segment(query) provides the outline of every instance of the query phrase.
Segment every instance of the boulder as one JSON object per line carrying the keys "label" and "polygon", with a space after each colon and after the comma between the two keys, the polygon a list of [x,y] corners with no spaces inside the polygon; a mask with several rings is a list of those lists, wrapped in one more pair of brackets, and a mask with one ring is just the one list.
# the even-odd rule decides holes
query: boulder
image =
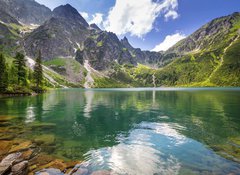
{"label": "boulder", "polygon": [[12,167],[12,175],[27,175],[28,173],[28,161],[24,161],[22,162],[17,164]]}
{"label": "boulder", "polygon": [[1,161],[0,166],[0,174],[2,175],[7,173],[10,172],[12,165],[18,160],[21,155],[21,153],[14,153],[12,154],[11,154],[6,157]]}
{"label": "boulder", "polygon": [[22,154],[23,153],[18,153],[20,152],[16,153],[10,154],[1,161],[0,165],[11,165],[15,163],[13,162],[15,162],[19,159]]}

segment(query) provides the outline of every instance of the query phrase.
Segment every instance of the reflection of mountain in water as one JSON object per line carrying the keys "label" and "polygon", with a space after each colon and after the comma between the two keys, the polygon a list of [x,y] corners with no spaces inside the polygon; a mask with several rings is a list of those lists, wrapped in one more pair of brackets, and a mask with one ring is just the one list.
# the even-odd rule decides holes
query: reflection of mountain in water
{"label": "reflection of mountain in water", "polygon": [[[212,152],[203,146],[206,145],[210,146],[218,144],[227,143],[229,138],[238,138],[240,130],[238,115],[240,100],[240,94],[236,91],[161,91],[156,90],[154,91],[89,90],[87,91],[75,89],[71,90],[65,90],[53,91],[38,97],[25,97],[21,99],[1,99],[0,107],[1,109],[0,114],[6,114],[13,115],[18,112],[21,120],[29,124],[36,122],[51,123],[57,124],[54,130],[44,130],[41,132],[55,134],[58,145],[54,153],[69,158],[82,158],[83,154],[87,153],[90,162],[94,164],[102,157],[95,156],[101,154],[103,157],[103,166],[109,166],[117,172],[121,169],[130,172],[135,170],[142,165],[141,162],[149,156],[149,167],[141,171],[144,173],[155,171],[155,167],[162,166],[161,162],[173,162],[174,166],[170,163],[163,166],[168,167],[175,167],[174,170],[178,171],[178,165],[183,163],[188,164],[195,161],[198,166],[206,165],[202,162],[196,162],[201,159],[201,154],[196,154],[194,160],[184,159],[182,153],[188,155],[193,153],[197,150],[203,153],[209,152],[214,161],[224,161]],[[70,153],[63,150],[69,148],[74,151]],[[91,157],[95,157],[96,161],[92,162]],[[132,166],[131,161],[138,163]],[[140,153],[144,151],[144,155]]]}

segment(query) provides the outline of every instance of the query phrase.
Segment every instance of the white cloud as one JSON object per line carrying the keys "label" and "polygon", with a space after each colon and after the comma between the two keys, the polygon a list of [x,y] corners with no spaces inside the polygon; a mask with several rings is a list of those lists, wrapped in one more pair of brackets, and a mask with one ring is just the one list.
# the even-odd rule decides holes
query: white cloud
{"label": "white cloud", "polygon": [[89,14],[85,12],[79,12],[83,18],[87,21],[89,20]]}
{"label": "white cloud", "polygon": [[[136,36],[141,37],[149,32],[153,29],[154,22],[159,15],[166,15],[167,18],[171,17],[173,20],[177,13],[176,11],[178,6],[178,0],[154,0],[156,1],[150,0],[116,0],[115,6],[109,11],[108,16],[105,22],[104,21],[104,26],[106,30],[111,31],[119,35],[123,35],[127,33]],[[168,14],[170,10],[176,12],[173,16],[172,13]]]}
{"label": "white cloud", "polygon": [[164,16],[167,21],[172,18],[172,19],[176,19],[180,16],[179,15],[176,11],[170,10],[171,11],[167,12]]}
{"label": "white cloud", "polygon": [[102,26],[103,20],[103,14],[99,13],[94,13],[96,14],[92,15],[93,19],[90,21],[88,22],[91,24],[95,24],[99,26]]}
{"label": "white cloud", "polygon": [[166,37],[163,42],[156,46],[155,47],[152,51],[165,51],[167,50],[174,45],[179,41],[187,37],[185,35],[180,33],[176,33],[176,34],[166,36]]}

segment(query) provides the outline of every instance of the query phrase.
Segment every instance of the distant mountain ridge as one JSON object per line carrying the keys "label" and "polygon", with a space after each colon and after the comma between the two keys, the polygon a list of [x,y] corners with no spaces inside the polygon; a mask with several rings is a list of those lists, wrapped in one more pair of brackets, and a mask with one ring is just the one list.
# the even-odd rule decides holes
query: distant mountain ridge
{"label": "distant mountain ridge", "polygon": [[120,40],[114,33],[101,30],[96,24],[88,24],[78,11],[69,4],[59,6],[52,11],[46,7],[33,0],[0,0],[0,51],[13,56],[16,51],[23,51],[29,58],[35,58],[38,50],[41,50],[44,64],[49,68],[59,73],[59,77],[63,76],[71,84],[87,84],[93,87],[117,87],[140,86],[240,86],[240,42],[239,38],[240,32],[240,13],[237,12],[230,15],[218,18],[211,21],[189,36],[176,44],[165,52],[158,52],[144,51],[131,45],[126,37]]}
{"label": "distant mountain ridge", "polygon": [[41,5],[34,0],[1,0],[0,3],[0,9],[8,13],[13,17],[19,21],[26,24],[41,24],[51,17],[51,10],[45,6],[43,5]]}
{"label": "distant mountain ridge", "polygon": [[128,46],[125,46],[126,43],[120,41],[114,33],[103,31],[95,24],[89,25],[81,15],[71,5],[67,4],[58,7],[53,10],[51,18],[38,28],[24,38],[24,45],[26,53],[31,57],[34,57],[35,53],[34,52],[39,49],[43,51],[43,56],[44,60],[50,60],[54,58],[61,57],[76,57],[76,52],[79,48],[82,52],[83,60],[89,60],[91,66],[98,70],[108,69],[111,64],[116,61],[120,64],[128,63],[135,65],[139,62],[144,63],[150,63],[150,61],[156,63],[158,62],[161,55],[160,53],[143,52],[139,49],[134,49],[128,42]]}
{"label": "distant mountain ridge", "polygon": [[226,35],[231,31],[229,31],[233,26],[233,20],[238,19],[239,19],[240,15],[239,11],[225,17],[223,17],[217,18],[206,24],[199,29],[195,32],[175,45],[166,51],[168,52],[172,52],[180,54],[183,54],[191,52],[206,49],[204,50],[209,49],[217,47],[222,40],[225,34]]}

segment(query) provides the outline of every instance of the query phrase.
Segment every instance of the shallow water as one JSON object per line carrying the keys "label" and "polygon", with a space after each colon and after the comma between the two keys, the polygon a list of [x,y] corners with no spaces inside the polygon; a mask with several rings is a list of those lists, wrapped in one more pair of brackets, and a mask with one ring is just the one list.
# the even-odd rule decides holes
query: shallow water
{"label": "shallow water", "polygon": [[0,98],[0,116],[15,116],[16,118],[10,122],[11,126],[24,126],[18,128],[24,131],[16,137],[30,139],[46,136],[55,137],[54,148],[43,147],[42,151],[66,160],[85,160],[80,166],[88,168],[90,172],[98,170],[110,170],[116,174],[227,174],[231,173],[240,174],[240,149],[240,89],[212,88],[185,89],[165,88],[157,89],[96,89],[90,90],[72,89],[51,91],[41,96],[32,97]]}

